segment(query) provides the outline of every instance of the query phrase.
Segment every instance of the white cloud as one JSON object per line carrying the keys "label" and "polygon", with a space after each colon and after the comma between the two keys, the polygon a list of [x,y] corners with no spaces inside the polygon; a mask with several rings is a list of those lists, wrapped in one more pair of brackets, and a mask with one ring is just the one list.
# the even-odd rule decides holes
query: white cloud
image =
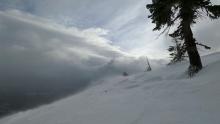
{"label": "white cloud", "polygon": [[[35,1],[33,0],[29,1],[25,0],[15,0],[14,2],[6,1],[1,3],[11,3],[7,5],[16,6],[15,8],[23,10],[41,17],[51,19],[56,22],[64,24],[68,27],[72,27],[67,31],[66,26],[62,32],[75,32],[79,31],[81,32],[77,34],[86,35],[89,31],[90,35],[88,36],[90,40],[98,39],[97,42],[104,41],[115,45],[120,47],[125,51],[129,53],[133,53],[133,51],[137,51],[139,49],[140,53],[145,53],[149,56],[151,56],[152,52],[148,52],[156,50],[158,54],[154,57],[159,58],[167,56],[166,50],[170,42],[163,36],[157,39],[159,32],[153,32],[152,30],[155,25],[150,22],[152,21],[146,17],[150,14],[145,7],[146,4],[151,3],[151,0],[142,0],[138,1],[130,0],[113,0],[109,1],[95,0],[80,0],[82,1],[74,0],[61,0],[63,1],[55,0],[39,0]],[[215,4],[219,4],[219,0],[211,0]],[[74,27],[79,27],[85,30],[80,30]],[[93,36],[94,33],[102,37]],[[61,29],[64,27],[57,26]],[[30,12],[28,8],[32,8]],[[139,54],[139,56],[143,54]]]}
{"label": "white cloud", "polygon": [[[99,27],[94,29],[97,30],[101,27],[109,31],[101,31],[108,39],[112,39],[110,40],[106,41],[121,47],[127,52],[131,51],[130,50],[139,48],[139,47],[154,42],[155,38],[153,39],[151,35],[154,35],[151,30],[152,24],[147,22],[147,10],[145,7],[146,3],[150,1],[140,0],[142,1],[124,0],[113,0],[109,1],[93,0],[94,1],[86,0],[79,1],[77,0],[64,0],[60,1],[48,0],[40,0],[28,2],[33,5],[33,11],[30,12],[45,18],[49,18],[55,21],[68,26],[75,27],[81,27],[87,30],[91,30],[91,27]],[[27,7],[30,5],[25,5],[26,3],[22,0],[15,0],[19,3],[23,4]]]}
{"label": "white cloud", "polygon": [[[85,48],[91,51],[91,53],[96,52],[94,53],[101,54],[104,56],[110,57],[114,54],[119,56],[125,54],[118,48],[108,44],[109,41],[100,35],[106,35],[107,31],[103,29],[99,28],[93,28],[82,30],[73,27],[69,28],[67,28],[63,26],[55,24],[48,20],[27,14],[24,14],[20,12],[16,11],[9,11],[7,12],[2,12],[0,13],[3,18],[2,23],[14,23],[13,25],[7,24],[7,26],[8,26],[6,31],[9,30],[14,30],[15,34],[20,35],[18,36],[22,39],[16,39],[21,41],[18,42],[32,42],[33,47],[37,47],[37,45],[41,45],[38,47],[51,47],[55,45],[59,48],[54,48],[55,50],[59,49],[63,47],[69,48],[73,47],[72,48],[76,47]],[[27,38],[27,34],[33,38],[31,41],[23,41],[22,38]],[[96,49],[100,49],[104,51],[103,53]],[[44,46],[45,44],[50,45],[48,46]],[[14,24],[18,22],[20,24]],[[34,41],[34,40],[38,40],[39,41]],[[9,21],[6,20],[8,19]],[[11,29],[14,28],[16,29]]]}
{"label": "white cloud", "polygon": [[[118,70],[116,71],[112,71],[111,74],[119,74],[125,70],[129,70],[129,73],[143,71],[142,68],[143,65],[134,64],[134,60],[135,62],[142,61],[133,58],[127,53],[121,51],[119,47],[111,45],[111,41],[103,37],[108,34],[107,30],[100,28],[96,28],[80,29],[72,27],[68,28],[64,26],[56,24],[49,20],[18,11],[1,11],[0,14],[0,53],[2,61],[0,63],[1,72],[4,72],[5,77],[9,76],[13,77],[14,76],[25,75],[29,77],[36,75],[43,76],[50,75],[50,77],[54,77],[58,76],[62,78],[67,77],[61,73],[65,72],[67,75],[71,75],[71,80],[76,80],[87,78],[96,78],[98,77],[93,77],[95,73],[113,59],[117,61],[114,66],[106,70]],[[118,59],[126,61],[120,61],[121,65],[125,66],[117,66]],[[100,77],[107,74],[103,73],[99,75]]]}

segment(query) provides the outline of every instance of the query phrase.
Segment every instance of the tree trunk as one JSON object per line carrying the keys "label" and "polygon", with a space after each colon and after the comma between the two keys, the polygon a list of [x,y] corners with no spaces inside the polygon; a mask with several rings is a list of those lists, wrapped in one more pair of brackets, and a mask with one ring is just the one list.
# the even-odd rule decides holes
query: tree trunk
{"label": "tree trunk", "polygon": [[183,28],[184,37],[186,46],[186,48],[189,58],[190,64],[189,71],[194,71],[191,73],[195,73],[202,69],[202,64],[201,59],[196,46],[195,39],[194,40],[193,35],[190,25],[190,23],[184,22],[182,23],[184,23]]}

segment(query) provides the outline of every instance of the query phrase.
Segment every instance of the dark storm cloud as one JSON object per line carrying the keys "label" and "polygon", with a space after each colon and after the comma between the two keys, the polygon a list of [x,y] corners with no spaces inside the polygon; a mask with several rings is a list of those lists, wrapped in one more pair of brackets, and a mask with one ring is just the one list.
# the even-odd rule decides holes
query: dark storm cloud
{"label": "dark storm cloud", "polygon": [[50,26],[46,20],[40,20],[36,21],[36,17],[28,15],[23,14],[17,11],[11,11],[9,12],[1,12],[0,14],[1,18],[0,23],[0,48],[1,46],[0,53],[2,60],[0,63],[1,71],[5,69],[4,74],[11,73],[10,75],[16,75],[14,76],[23,75],[23,76],[33,74],[37,76],[41,75],[42,76],[53,76],[60,77],[64,76],[65,72],[71,72],[67,74],[72,76],[70,77],[80,77],[75,75],[80,75],[80,71],[84,73],[81,77],[88,76],[85,72],[91,68],[97,66],[97,67],[108,62],[111,58],[115,58],[120,57],[126,55],[114,46],[108,45],[108,41],[100,36],[104,32],[100,29],[89,29],[81,31],[75,28],[71,29],[65,29],[65,27],[60,26]]}

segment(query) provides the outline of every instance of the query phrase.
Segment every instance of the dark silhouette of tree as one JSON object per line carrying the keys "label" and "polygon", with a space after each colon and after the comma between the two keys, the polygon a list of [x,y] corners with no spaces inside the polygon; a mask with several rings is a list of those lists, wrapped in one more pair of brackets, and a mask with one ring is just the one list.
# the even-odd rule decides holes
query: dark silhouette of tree
{"label": "dark silhouette of tree", "polygon": [[189,57],[189,60],[190,64],[189,69],[188,69],[190,74],[193,74],[197,72],[202,69],[202,63],[197,49],[195,40],[191,29],[191,25],[197,22],[195,20],[204,15],[209,17],[212,19],[216,19],[220,17],[220,5],[212,5],[212,3],[208,0],[152,0],[152,4],[148,4],[146,7],[150,10],[151,15],[147,16],[152,19],[152,23],[156,24],[155,28],[152,30],[160,30],[163,28],[165,28],[163,32],[167,30],[172,26],[176,25],[175,27],[175,31],[170,34],[169,35],[174,38],[177,38],[181,40],[184,40],[184,44],[186,45],[186,51]]}
{"label": "dark silhouette of tree", "polygon": [[150,65],[150,63],[148,57],[146,57],[147,65],[146,71],[151,71],[152,69]]}

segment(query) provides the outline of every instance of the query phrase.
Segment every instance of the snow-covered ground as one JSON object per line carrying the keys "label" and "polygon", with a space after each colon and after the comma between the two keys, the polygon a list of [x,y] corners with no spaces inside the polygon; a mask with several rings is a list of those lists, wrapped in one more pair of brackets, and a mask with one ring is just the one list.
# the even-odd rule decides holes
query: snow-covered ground
{"label": "snow-covered ground", "polygon": [[193,78],[188,78],[185,72],[189,63],[186,62],[158,69],[151,72],[145,72],[133,75],[127,77],[119,76],[110,77],[94,82],[92,86],[82,92],[49,105],[44,106],[31,110],[15,114],[1,119],[0,124],[220,124],[220,74],[219,76],[220,69],[220,53],[216,53],[209,56],[203,57],[204,69]]}

